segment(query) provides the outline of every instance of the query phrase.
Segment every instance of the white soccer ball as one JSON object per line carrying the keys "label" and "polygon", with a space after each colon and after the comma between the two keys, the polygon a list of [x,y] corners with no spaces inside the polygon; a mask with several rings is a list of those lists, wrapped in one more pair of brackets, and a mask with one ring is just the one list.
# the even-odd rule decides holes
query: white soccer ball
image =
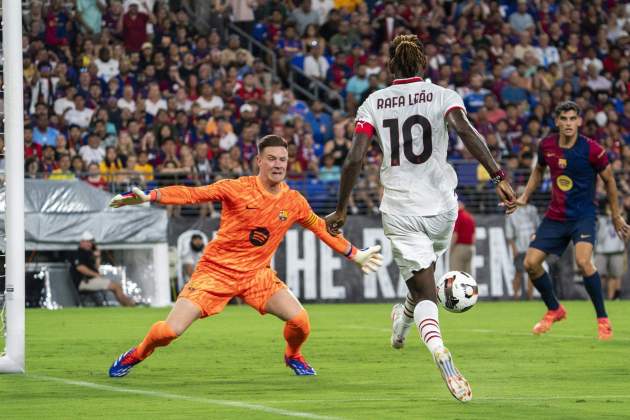
{"label": "white soccer ball", "polygon": [[477,283],[473,277],[469,274],[461,271],[450,271],[442,276],[438,281],[436,286],[438,299],[445,309],[451,312],[459,313],[464,312],[470,309],[476,304],[478,297],[478,288]]}

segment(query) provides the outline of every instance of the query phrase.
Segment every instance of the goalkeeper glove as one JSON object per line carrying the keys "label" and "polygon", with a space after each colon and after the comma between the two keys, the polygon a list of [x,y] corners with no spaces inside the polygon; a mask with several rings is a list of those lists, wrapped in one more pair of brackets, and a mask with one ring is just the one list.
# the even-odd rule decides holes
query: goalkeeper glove
{"label": "goalkeeper glove", "polygon": [[376,245],[371,247],[362,249],[358,249],[352,245],[347,257],[349,259],[359,266],[365,274],[369,274],[378,270],[383,264],[383,256],[378,252],[382,249],[380,245]]}
{"label": "goalkeeper glove", "polygon": [[157,192],[154,190],[149,191],[146,193],[137,187],[133,187],[131,191],[116,195],[110,202],[109,205],[111,207],[116,208],[128,205],[132,205],[143,204],[143,203],[156,200]]}

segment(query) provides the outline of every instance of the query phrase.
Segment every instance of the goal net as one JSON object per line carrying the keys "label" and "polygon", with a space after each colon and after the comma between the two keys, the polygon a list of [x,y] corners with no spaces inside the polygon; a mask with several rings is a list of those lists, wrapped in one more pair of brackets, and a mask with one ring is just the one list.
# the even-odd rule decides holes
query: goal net
{"label": "goal net", "polygon": [[22,27],[22,9],[21,0],[2,0],[2,48],[0,52],[0,87],[0,111],[1,115],[0,136],[2,140],[0,144],[0,180],[5,186],[5,196],[0,198],[0,224],[0,270],[0,372],[24,372],[25,336],[24,285],[25,281],[24,252],[24,178],[23,120],[22,43],[21,35]]}

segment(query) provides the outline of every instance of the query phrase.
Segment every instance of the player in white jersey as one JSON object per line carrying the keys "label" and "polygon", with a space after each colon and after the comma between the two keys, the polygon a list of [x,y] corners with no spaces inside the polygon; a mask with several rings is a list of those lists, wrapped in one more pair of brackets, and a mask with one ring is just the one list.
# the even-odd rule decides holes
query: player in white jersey
{"label": "player in white jersey", "polygon": [[384,191],[381,208],[384,232],[391,242],[395,260],[400,270],[401,280],[406,282],[409,291],[404,305],[395,305],[392,312],[393,327],[391,344],[395,348],[402,348],[410,327],[415,321],[422,340],[431,353],[451,394],[460,401],[469,401],[472,396],[470,385],[454,366],[450,352],[444,347],[439,326],[436,290],[434,276],[435,262],[448,248],[457,214],[456,173],[447,162],[448,128],[454,129],[472,154],[491,175],[500,199],[509,214],[516,209],[516,197],[504,174],[490,153],[483,138],[468,121],[461,97],[453,91],[422,80],[421,74],[426,65],[426,58],[422,44],[415,35],[399,35],[391,44],[389,54],[389,71],[396,78],[391,86],[372,93],[358,109],[352,146],[344,165],[341,179],[337,210],[326,218],[328,229],[333,234],[338,234],[346,219],[348,200],[359,173],[373,135],[376,135],[383,153],[381,176]]}

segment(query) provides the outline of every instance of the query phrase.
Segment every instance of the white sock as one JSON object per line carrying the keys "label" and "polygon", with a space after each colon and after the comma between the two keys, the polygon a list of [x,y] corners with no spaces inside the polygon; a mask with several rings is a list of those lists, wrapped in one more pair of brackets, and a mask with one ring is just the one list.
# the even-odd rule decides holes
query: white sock
{"label": "white sock", "polygon": [[422,340],[432,355],[437,350],[444,347],[439,326],[438,312],[438,308],[436,304],[429,300],[423,300],[417,304],[414,310],[414,319]]}

